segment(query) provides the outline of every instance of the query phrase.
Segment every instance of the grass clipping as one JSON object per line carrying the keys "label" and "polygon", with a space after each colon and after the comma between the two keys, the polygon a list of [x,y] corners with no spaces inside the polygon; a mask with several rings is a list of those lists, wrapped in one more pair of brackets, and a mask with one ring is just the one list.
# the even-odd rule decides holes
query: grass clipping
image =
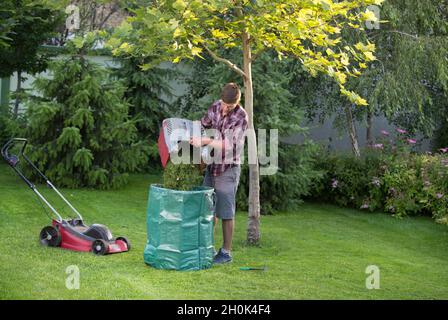
{"label": "grass clipping", "polygon": [[164,171],[163,178],[163,184],[164,188],[183,191],[191,191],[194,187],[201,186],[203,181],[203,175],[200,166],[192,164],[174,164],[169,162],[166,167]]}

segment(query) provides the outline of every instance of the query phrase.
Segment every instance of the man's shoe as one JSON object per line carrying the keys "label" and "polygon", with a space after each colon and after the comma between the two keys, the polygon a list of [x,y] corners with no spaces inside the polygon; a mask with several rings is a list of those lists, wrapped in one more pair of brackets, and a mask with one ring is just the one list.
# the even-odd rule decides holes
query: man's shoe
{"label": "man's shoe", "polygon": [[230,254],[228,253],[224,253],[221,248],[215,257],[214,256],[213,263],[216,264],[223,264],[227,263],[232,262],[232,258]]}

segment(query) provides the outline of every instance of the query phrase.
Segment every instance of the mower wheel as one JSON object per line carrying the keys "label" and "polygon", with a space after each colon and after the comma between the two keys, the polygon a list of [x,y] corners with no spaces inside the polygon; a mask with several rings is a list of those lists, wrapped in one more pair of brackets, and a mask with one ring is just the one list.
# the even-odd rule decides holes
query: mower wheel
{"label": "mower wheel", "polygon": [[107,252],[108,247],[108,243],[104,240],[102,239],[98,239],[92,242],[92,253],[96,255],[105,255]]}
{"label": "mower wheel", "polygon": [[61,240],[62,239],[59,230],[52,226],[45,226],[41,231],[39,236],[39,240],[42,246],[56,247],[60,246]]}
{"label": "mower wheel", "polygon": [[129,240],[125,237],[117,237],[116,240],[120,240],[124,242],[127,246],[128,251],[130,251],[131,247],[131,244]]}

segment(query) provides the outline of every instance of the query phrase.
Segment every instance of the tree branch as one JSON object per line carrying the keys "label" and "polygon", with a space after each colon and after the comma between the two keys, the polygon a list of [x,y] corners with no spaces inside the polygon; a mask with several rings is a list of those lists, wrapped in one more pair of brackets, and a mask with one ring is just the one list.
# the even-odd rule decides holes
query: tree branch
{"label": "tree branch", "polygon": [[97,29],[102,29],[105,24],[113,14],[115,14],[119,9],[120,8],[118,4],[116,3],[114,3],[112,7],[111,7],[109,12],[97,26]]}
{"label": "tree branch", "polygon": [[396,30],[387,31],[390,33],[397,33],[401,35],[407,36],[415,39],[419,39],[420,38],[416,35],[409,34],[401,31]]}
{"label": "tree branch", "polygon": [[203,46],[211,56],[214,60],[221,62],[225,64],[231,69],[242,76],[244,78],[246,78],[246,75],[243,70],[242,70],[237,66],[229,60],[226,59],[218,56],[216,53],[211,50],[205,45],[203,45]]}
{"label": "tree branch", "polygon": [[[420,39],[419,38],[419,36],[410,34],[408,33],[397,30],[389,30],[384,32],[389,33],[395,33],[405,36],[410,37],[416,40]],[[372,38],[375,38],[381,34],[382,33],[378,33],[378,34],[372,36]]]}

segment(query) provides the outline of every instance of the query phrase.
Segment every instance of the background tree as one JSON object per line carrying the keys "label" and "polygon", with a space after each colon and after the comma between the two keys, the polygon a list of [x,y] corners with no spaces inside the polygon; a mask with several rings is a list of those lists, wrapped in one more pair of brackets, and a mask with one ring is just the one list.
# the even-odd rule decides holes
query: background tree
{"label": "background tree", "polygon": [[[280,57],[291,56],[300,60],[308,71],[315,76],[320,71],[330,76],[339,84],[341,93],[347,96],[354,104],[365,105],[366,101],[357,94],[349,91],[344,86],[349,76],[356,76],[360,74],[360,70],[366,67],[365,63],[373,60],[374,45],[369,43],[359,43],[355,46],[345,43],[340,36],[341,28],[356,28],[358,23],[372,18],[372,13],[359,10],[364,6],[371,4],[380,4],[383,0],[336,1],[329,0],[319,1],[291,0],[287,1],[220,1],[176,0],[156,2],[151,6],[144,6],[135,10],[135,15],[125,24],[111,44],[116,47],[115,54],[121,51],[158,57],[162,61],[172,57],[174,63],[183,59],[208,54],[217,61],[225,64],[243,78],[244,86],[244,106],[249,118],[249,140],[255,141],[253,101],[252,64],[258,55],[267,48],[271,48],[277,52]],[[248,146],[249,160],[253,162],[249,166],[249,218],[247,239],[249,243],[257,243],[260,237],[259,228],[260,205],[259,196],[259,166],[257,160],[257,145],[251,142]],[[237,66],[235,62],[217,55],[217,48],[240,48],[242,56],[242,67]],[[148,68],[157,64],[157,59],[143,67]],[[132,22],[140,22],[137,29],[132,28]]]}
{"label": "background tree", "polygon": [[14,7],[13,5],[13,1],[11,0],[5,0],[2,2],[2,6],[0,9],[0,48],[9,46],[8,42],[12,41],[11,40],[11,38],[7,35],[10,35],[12,27],[14,26],[15,22],[15,21],[12,17],[12,12]]}
{"label": "background tree", "polygon": [[431,136],[447,106],[448,96],[448,66],[447,62],[448,34],[448,2],[441,0],[408,1],[398,0],[391,0],[385,5],[383,14],[385,19],[390,22],[379,30],[375,30],[370,37],[382,48],[378,60],[383,65],[377,65],[371,77],[376,73],[378,78],[371,100],[372,107],[378,107],[393,123],[406,128],[412,133],[420,131],[427,137]]}
{"label": "background tree", "polygon": [[437,148],[448,146],[448,140],[443,132],[448,132],[447,118],[445,116],[448,105],[448,69],[447,58],[448,38],[448,4],[441,0],[389,0],[382,6],[381,19],[387,20],[377,29],[368,30],[364,33],[345,32],[343,36],[349,40],[353,38],[371,41],[377,48],[375,55],[377,58],[361,76],[350,80],[350,87],[364,96],[369,101],[369,106],[365,108],[350,107],[347,114],[344,101],[338,96],[338,88],[321,78],[312,79],[299,73],[296,83],[302,83],[292,88],[293,92],[304,91],[298,98],[297,103],[306,107],[310,120],[318,116],[322,122],[329,117],[336,116],[334,124],[336,128],[349,132],[354,151],[357,143],[354,120],[363,121],[366,125],[366,139],[368,144],[373,142],[372,123],[374,116],[384,116],[393,124],[407,129],[410,134],[421,133],[427,138],[433,136],[434,130],[439,128],[440,143],[436,143]]}
{"label": "background tree", "polygon": [[[127,9],[128,5],[133,5],[129,1],[125,0],[46,0],[57,5],[64,9],[67,14],[67,21],[66,21],[58,26],[57,30],[59,34],[49,42],[49,44],[61,46],[64,46],[69,39],[75,35],[78,36],[87,34],[89,32],[103,30],[111,30],[115,25],[120,23],[128,14]],[[79,24],[77,29],[74,29],[74,17],[78,18]]]}
{"label": "background tree", "polygon": [[[289,90],[295,95],[294,104],[303,108],[309,122],[316,119],[321,123],[330,118],[334,117],[333,122],[333,127],[339,132],[347,132],[354,156],[360,157],[361,153],[356,126],[356,121],[362,121],[370,105],[360,108],[346,99],[340,96],[338,86],[327,78],[323,76],[313,77],[306,73],[300,71],[300,63],[295,61],[291,63],[291,69],[296,71],[290,84]],[[347,81],[353,87],[353,83],[359,78]]]}
{"label": "background tree", "polygon": [[107,70],[87,60],[84,56],[86,49],[92,47],[94,38],[91,35],[68,44],[68,49],[72,52],[71,56],[50,62],[49,69],[53,75],[52,80],[42,77],[35,80],[34,86],[40,95],[29,98],[27,112],[28,123],[25,134],[31,143],[30,156],[51,180],[62,186],[75,187],[83,186],[104,188],[117,187],[125,183],[128,173],[136,170],[146,159],[143,144],[137,142],[137,131],[134,121],[128,117],[128,104],[124,98],[125,88],[121,82],[109,76]]}
{"label": "background tree", "polygon": [[155,67],[148,70],[142,70],[140,66],[149,60],[146,59],[123,55],[117,60],[119,67],[115,69],[114,73],[118,78],[123,80],[123,83],[126,87],[125,97],[129,103],[129,113],[130,117],[136,120],[136,127],[138,131],[139,140],[144,140],[149,146],[149,159],[146,166],[147,169],[160,167],[160,163],[157,145],[159,130],[162,121],[170,116],[171,99],[174,99],[173,92],[169,82],[179,73],[167,67]]}
{"label": "background tree", "polygon": [[59,9],[53,6],[47,5],[45,1],[27,0],[16,0],[12,2],[14,7],[2,12],[3,19],[15,20],[8,37],[12,40],[8,41],[9,46],[0,50],[0,77],[8,77],[17,71],[17,88],[15,93],[14,114],[17,118],[19,105],[22,95],[22,89],[21,84],[25,80],[22,75],[23,72],[34,74],[46,70],[49,55],[38,50],[40,45],[53,34],[56,28],[61,22],[63,18],[63,12]]}

